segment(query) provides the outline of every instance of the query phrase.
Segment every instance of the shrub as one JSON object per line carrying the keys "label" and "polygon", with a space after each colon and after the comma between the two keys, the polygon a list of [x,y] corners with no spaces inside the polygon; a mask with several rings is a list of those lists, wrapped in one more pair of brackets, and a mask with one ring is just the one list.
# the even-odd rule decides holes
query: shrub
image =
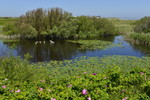
{"label": "shrub", "polygon": [[18,20],[11,25],[6,25],[3,29],[3,31],[7,33],[8,35],[12,35],[16,34],[20,36],[21,37],[31,38],[34,37],[40,37],[44,36],[58,38],[81,38],[97,38],[97,37],[113,35],[117,33],[116,27],[111,23],[108,19],[104,18],[91,17],[85,16],[73,17],[71,13],[61,10],[63,9],[57,8],[52,8],[47,10],[41,9],[43,8],[38,8],[38,9],[30,11],[18,18]]}
{"label": "shrub", "polygon": [[142,32],[146,33],[150,32],[150,17],[145,17],[139,20],[135,23],[135,29],[134,27],[135,32]]}

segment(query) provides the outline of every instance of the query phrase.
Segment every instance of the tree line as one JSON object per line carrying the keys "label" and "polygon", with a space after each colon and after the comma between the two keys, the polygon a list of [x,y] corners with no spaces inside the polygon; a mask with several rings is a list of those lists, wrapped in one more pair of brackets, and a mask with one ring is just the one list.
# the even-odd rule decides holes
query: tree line
{"label": "tree line", "polygon": [[104,36],[113,35],[117,33],[117,30],[113,23],[112,23],[107,19],[106,18],[98,17],[99,18],[92,16],[93,17],[87,16],[83,16],[73,17],[72,14],[60,8],[51,8],[47,9],[37,8],[39,9],[29,11],[24,15],[21,16],[13,23],[5,25],[3,28],[4,33],[8,35],[17,35],[21,37],[19,38],[36,38],[40,37],[59,38],[68,39],[90,38],[94,38]]}

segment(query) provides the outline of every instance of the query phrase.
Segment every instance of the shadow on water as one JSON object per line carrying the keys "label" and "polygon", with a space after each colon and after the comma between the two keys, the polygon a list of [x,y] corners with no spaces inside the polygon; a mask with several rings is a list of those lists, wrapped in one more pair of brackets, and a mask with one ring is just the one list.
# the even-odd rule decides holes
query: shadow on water
{"label": "shadow on water", "polygon": [[[87,56],[92,57],[97,56],[101,57],[105,55],[122,55],[135,56],[140,57],[145,56],[148,54],[150,54],[150,50],[149,48],[133,45],[132,45],[128,42],[125,41],[123,36],[114,36],[116,37],[107,38],[106,40],[108,40],[114,43],[119,44],[122,46],[120,47],[115,47],[109,48],[105,50],[82,50],[76,49],[80,46],[77,44],[71,43],[64,41],[59,41],[61,40],[55,41],[54,42],[56,43],[50,43],[50,41],[48,40],[37,41],[33,40],[21,40],[17,42],[0,42],[0,56],[8,56],[12,55],[15,56],[19,56],[24,59],[24,55],[28,53],[32,56],[31,61],[32,62],[38,62],[45,61],[56,60],[75,59],[76,57]],[[14,44],[16,45],[13,49],[12,46]],[[105,39],[101,39],[104,40],[105,40]]]}

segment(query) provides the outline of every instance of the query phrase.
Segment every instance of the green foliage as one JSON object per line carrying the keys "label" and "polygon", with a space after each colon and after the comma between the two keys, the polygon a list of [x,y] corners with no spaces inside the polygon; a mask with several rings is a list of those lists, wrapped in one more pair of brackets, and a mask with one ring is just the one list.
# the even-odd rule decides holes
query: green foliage
{"label": "green foliage", "polygon": [[9,23],[13,22],[18,18],[12,17],[0,17],[0,26],[2,26]]}
{"label": "green foliage", "polygon": [[108,19],[104,18],[91,17],[85,16],[73,17],[71,13],[61,10],[63,9],[57,8],[52,8],[47,10],[41,9],[43,8],[39,8],[35,10],[29,11],[24,15],[18,18],[17,21],[10,25],[10,24],[5,26],[3,29],[3,30],[7,35],[11,35],[15,34],[20,35],[20,37],[30,38],[35,37],[42,37],[44,36],[56,38],[67,38],[71,39],[82,38],[96,38],[104,36],[113,35],[117,33],[116,27],[115,27],[113,23],[111,23]]}
{"label": "green foliage", "polygon": [[28,53],[24,55],[24,59],[28,61],[33,57]]}
{"label": "green foliage", "polygon": [[142,45],[149,46],[150,44],[150,33],[144,34],[146,33],[133,33],[128,35],[127,39],[133,43]]}
{"label": "green foliage", "polygon": [[130,20],[122,19],[112,18],[108,18],[111,22],[112,20],[113,25],[114,23],[118,30],[119,35],[120,34],[126,34],[124,35],[134,32],[134,24],[136,20]]}
{"label": "green foliage", "polygon": [[14,23],[8,23],[10,24],[6,24],[3,28],[2,26],[3,32],[7,35],[15,35],[16,33],[15,32],[16,30],[14,26]]}
{"label": "green foliage", "polygon": [[139,20],[135,23],[135,30],[134,28],[135,32],[140,32],[138,33],[142,32],[146,33],[150,32],[150,17],[145,17]]}
{"label": "green foliage", "polygon": [[0,25],[0,35],[2,32],[2,27],[4,27]]}
{"label": "green foliage", "polygon": [[[23,25],[19,26],[18,27],[16,30],[15,34],[19,34],[21,38],[28,37],[26,38],[31,38],[37,36],[37,32],[35,28],[32,26],[28,24],[21,24]],[[21,31],[21,35],[20,33]]]}
{"label": "green foliage", "polygon": [[145,17],[135,22],[135,26],[134,30],[135,32],[131,34],[130,33],[127,37],[127,40],[131,41],[133,43],[142,45],[149,46],[150,44],[150,17]]}
{"label": "green foliage", "polygon": [[105,18],[102,18],[98,17],[100,18],[94,17],[80,16],[81,17],[77,17],[78,21],[78,27],[77,32],[80,38],[95,38],[100,36],[104,36],[113,35],[117,33],[117,31],[115,27],[109,20]]}
{"label": "green foliage", "polygon": [[30,65],[26,60],[22,60],[19,58],[9,57],[11,58],[4,58],[2,59],[1,57],[0,61],[1,65],[0,64],[1,70],[1,74],[0,76],[3,77],[7,78],[7,79],[11,81],[9,82],[16,84],[13,82],[26,82],[24,81],[29,82],[31,82],[40,78],[41,77],[45,77],[45,76],[41,74],[39,76],[35,76],[38,75],[40,73],[45,73],[46,75],[46,70],[44,68],[41,70],[38,70],[38,68],[40,69],[40,66],[38,66]]}
{"label": "green foliage", "polygon": [[69,42],[76,43],[80,44],[80,45],[79,49],[86,50],[84,49],[92,50],[101,49],[99,50],[104,49],[105,49],[105,48],[110,46],[107,46],[112,44],[112,43],[107,41],[95,40],[68,40]]}
{"label": "green foliage", "polygon": [[[84,100],[90,97],[93,100],[100,100],[98,99],[107,100],[113,100],[111,99],[119,100],[123,100],[123,98],[134,100],[150,100],[150,58],[148,57],[141,58],[126,56],[109,56],[101,58],[97,57],[88,57],[90,58],[84,57],[78,58],[74,60],[56,61],[52,61],[45,63],[43,62],[34,64],[30,64],[19,59],[9,58],[1,59],[0,72],[0,95],[1,99],[28,99],[26,100],[40,99],[49,100],[53,98],[57,100]],[[48,69],[45,72],[49,71],[48,75],[40,72],[44,69]],[[86,93],[84,96],[81,90],[86,89]],[[47,77],[40,77],[42,73]],[[21,77],[15,80],[15,76],[19,77],[18,74]],[[33,78],[34,75],[39,78]],[[27,77],[25,79],[22,75]],[[39,71],[40,73],[34,73]],[[27,74],[27,69],[29,71]],[[12,76],[13,80],[10,78]],[[16,67],[20,67],[17,69]],[[16,70],[12,69],[15,68]],[[29,74],[33,73],[35,74]]]}

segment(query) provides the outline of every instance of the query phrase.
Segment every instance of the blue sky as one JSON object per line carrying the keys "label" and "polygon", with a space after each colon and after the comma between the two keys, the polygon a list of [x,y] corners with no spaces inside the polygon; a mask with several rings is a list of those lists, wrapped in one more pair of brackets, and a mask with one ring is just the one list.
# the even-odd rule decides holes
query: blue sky
{"label": "blue sky", "polygon": [[47,8],[58,7],[62,8],[67,11],[72,13],[75,16],[85,15],[92,16],[112,17],[126,18],[133,19],[141,18],[145,16],[150,16],[150,0],[1,0],[0,5],[0,16],[4,17],[5,16],[17,17],[23,14],[29,10],[35,9],[38,8]]}

